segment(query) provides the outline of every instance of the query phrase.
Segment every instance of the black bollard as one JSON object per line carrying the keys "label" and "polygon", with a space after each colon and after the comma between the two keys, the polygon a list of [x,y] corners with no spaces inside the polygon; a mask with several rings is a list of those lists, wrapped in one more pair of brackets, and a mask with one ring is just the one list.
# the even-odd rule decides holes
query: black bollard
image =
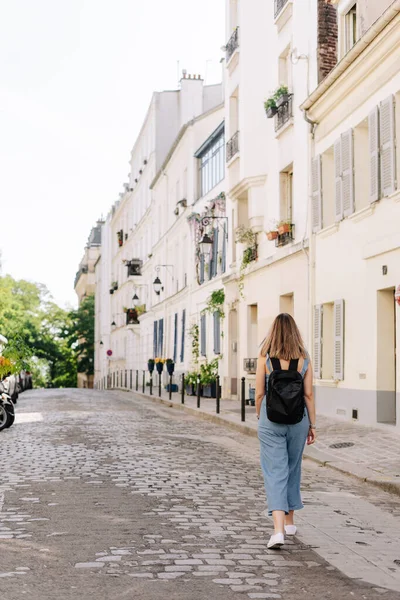
{"label": "black bollard", "polygon": [[130,371],[130,390],[132,390],[132,376],[133,378],[132,368]]}
{"label": "black bollard", "polygon": [[159,397],[161,397],[162,393],[162,375],[163,374],[159,373]]}
{"label": "black bollard", "polygon": [[200,409],[200,375],[198,375],[197,380],[197,408]]}
{"label": "black bollard", "polygon": [[139,385],[139,379],[138,370],[136,370],[136,391],[138,391]]}
{"label": "black bollard", "polygon": [[127,371],[125,368],[125,388],[126,390],[128,386],[127,383]]}
{"label": "black bollard", "polygon": [[185,400],[185,376],[186,375],[182,374],[182,380],[181,397],[181,404],[184,404]]}
{"label": "black bollard", "polygon": [[142,389],[143,395],[145,392],[145,370],[143,370],[143,374]]}
{"label": "black bollard", "polygon": [[244,422],[245,420],[245,377],[242,377],[241,380],[241,421]]}
{"label": "black bollard", "polygon": [[169,382],[169,400],[173,399],[172,398],[172,375],[170,375]]}
{"label": "black bollard", "polygon": [[220,414],[220,378],[218,375],[216,378],[216,414]]}
{"label": "black bollard", "polygon": [[153,378],[151,372],[150,374],[150,388],[149,386],[150,391],[150,395],[153,395]]}

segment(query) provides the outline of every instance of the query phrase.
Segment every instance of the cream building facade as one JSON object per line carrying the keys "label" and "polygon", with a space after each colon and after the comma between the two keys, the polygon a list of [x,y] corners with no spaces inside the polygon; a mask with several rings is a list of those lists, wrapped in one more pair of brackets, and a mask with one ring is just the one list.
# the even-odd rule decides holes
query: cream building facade
{"label": "cream building facade", "polygon": [[312,227],[310,292],[313,309],[313,356],[317,409],[321,413],[349,420],[354,418],[365,424],[399,425],[400,404],[400,362],[397,357],[400,344],[400,313],[394,297],[396,287],[400,282],[400,193],[398,185],[400,170],[400,156],[396,149],[396,141],[400,135],[400,3],[367,0],[355,2],[341,1],[337,3],[339,30],[339,62],[333,71],[309,97],[302,107],[314,123],[311,143]]}

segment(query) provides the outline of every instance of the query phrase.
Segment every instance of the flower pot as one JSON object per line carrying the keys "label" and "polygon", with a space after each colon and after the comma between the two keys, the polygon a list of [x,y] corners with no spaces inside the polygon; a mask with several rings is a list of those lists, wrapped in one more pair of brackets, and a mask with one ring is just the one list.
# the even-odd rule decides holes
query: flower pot
{"label": "flower pot", "polygon": [[172,376],[174,372],[175,363],[167,363],[166,367],[169,375]]}
{"label": "flower pot", "polygon": [[216,382],[211,382],[213,383],[203,385],[202,396],[205,397],[212,398],[216,398]]}
{"label": "flower pot", "polygon": [[270,231],[266,233],[267,239],[270,241],[275,240],[278,236],[278,231]]}
{"label": "flower pot", "polygon": [[[178,385],[176,384],[171,384],[171,392],[178,392],[179,390]],[[170,384],[168,384],[165,387],[165,389],[168,393],[170,390]]]}
{"label": "flower pot", "polygon": [[275,107],[269,107],[266,111],[267,118],[273,118],[277,112],[277,108]]}
{"label": "flower pot", "polygon": [[281,107],[281,106],[289,101],[289,94],[284,94],[275,100],[277,109],[278,108]]}
{"label": "flower pot", "polygon": [[279,235],[284,235],[282,234],[289,233],[290,231],[290,224],[284,223],[286,224],[281,225],[278,227],[278,231]]}
{"label": "flower pot", "polygon": [[163,363],[156,363],[156,366],[157,372],[161,375],[163,371],[163,367],[164,367]]}
{"label": "flower pot", "polygon": [[186,395],[191,396],[195,396],[196,394],[196,386],[192,384],[186,384],[185,387],[185,391]]}
{"label": "flower pot", "polygon": [[112,295],[114,293],[114,289],[110,289],[110,294]]}
{"label": "flower pot", "polygon": [[151,374],[153,373],[155,365],[155,363],[149,362],[148,363],[148,370],[150,373]]}

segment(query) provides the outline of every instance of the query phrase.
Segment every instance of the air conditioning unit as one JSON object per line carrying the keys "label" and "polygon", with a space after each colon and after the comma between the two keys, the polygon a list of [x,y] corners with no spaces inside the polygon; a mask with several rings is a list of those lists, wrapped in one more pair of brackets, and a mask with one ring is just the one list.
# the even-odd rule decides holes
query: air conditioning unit
{"label": "air conditioning unit", "polygon": [[243,370],[247,372],[248,373],[252,373],[252,374],[256,373],[257,365],[257,358],[245,358],[243,362]]}

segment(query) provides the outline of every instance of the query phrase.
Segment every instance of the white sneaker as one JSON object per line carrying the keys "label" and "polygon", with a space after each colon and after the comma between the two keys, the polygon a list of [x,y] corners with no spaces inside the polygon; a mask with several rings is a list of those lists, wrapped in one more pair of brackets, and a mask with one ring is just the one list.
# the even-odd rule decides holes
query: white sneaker
{"label": "white sneaker", "polygon": [[284,534],[282,533],[279,533],[272,535],[268,543],[267,548],[270,549],[274,549],[282,547],[284,544]]}
{"label": "white sneaker", "polygon": [[298,528],[294,525],[286,525],[285,527],[285,531],[286,535],[291,536],[292,536],[296,535],[297,529]]}

